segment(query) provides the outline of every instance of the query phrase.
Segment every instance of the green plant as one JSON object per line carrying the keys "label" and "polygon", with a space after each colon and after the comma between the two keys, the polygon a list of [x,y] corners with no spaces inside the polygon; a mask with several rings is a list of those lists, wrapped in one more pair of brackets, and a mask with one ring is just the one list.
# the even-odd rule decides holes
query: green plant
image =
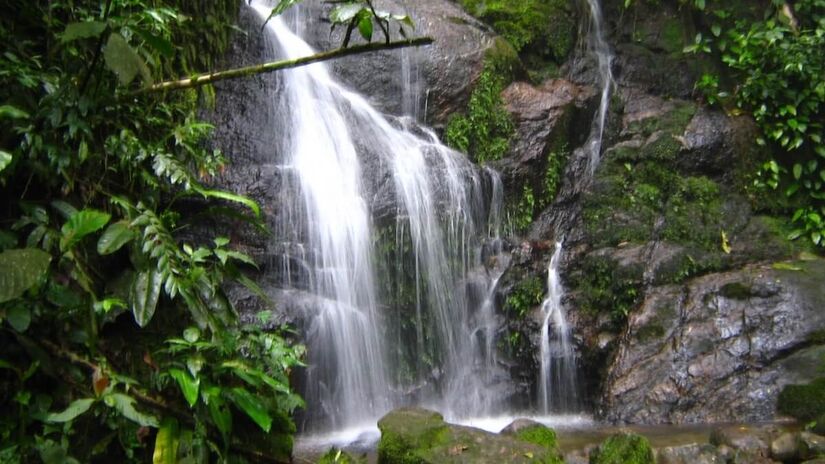
{"label": "green plant", "polygon": [[[174,462],[178,459],[227,461],[247,454],[266,453],[277,460],[289,458],[293,428],[288,414],[301,402],[290,390],[287,374],[300,362],[301,348],[288,345],[283,331],[266,332],[239,325],[236,312],[224,294],[224,284],[234,281],[264,295],[243,273],[256,264],[221,235],[183,233],[201,227],[201,212],[216,213],[220,204],[238,204],[247,211],[231,217],[260,226],[260,207],[247,197],[209,187],[210,179],[224,169],[225,156],[205,146],[211,127],[195,119],[200,103],[208,103],[210,89],[151,95],[133,93],[162,76],[206,68],[227,46],[238,1],[145,0],[57,2],[10,0],[18,15],[0,19],[0,37],[7,46],[0,63],[0,73],[7,83],[0,91],[0,192],[9,200],[0,213],[0,408],[15,413],[0,416],[0,454],[4,461],[87,462]],[[261,438],[248,450],[242,440],[247,436]],[[267,449],[261,444],[278,441]]]}
{"label": "green plant", "polygon": [[488,62],[481,74],[471,95],[466,114],[457,114],[450,118],[445,131],[445,142],[451,147],[466,153],[477,163],[484,163],[500,159],[508,153],[510,146],[510,141],[515,129],[510,115],[506,110],[500,95],[507,82],[501,70],[492,62]]}
{"label": "green plant", "polygon": [[773,2],[771,10],[761,19],[737,19],[725,9],[715,8],[708,16],[710,35],[698,35],[694,45],[686,47],[686,51],[712,53],[718,55],[729,74],[728,79],[733,85],[722,86],[719,77],[713,74],[703,75],[696,87],[704,92],[709,103],[719,103],[753,115],[763,134],[757,142],[775,149],[772,159],[764,163],[754,182],[757,188],[770,191],[781,190],[795,206],[791,218],[796,228],[789,238],[806,237],[816,245],[824,246],[825,184],[825,147],[823,119],[825,112],[825,84],[821,77],[825,71],[825,3],[821,0],[805,0],[794,3],[792,7],[784,2]]}
{"label": "green plant", "polygon": [[541,304],[545,290],[541,279],[534,276],[525,279],[519,282],[513,289],[507,297],[505,301],[505,310],[511,312],[519,319],[524,317],[533,309]]}

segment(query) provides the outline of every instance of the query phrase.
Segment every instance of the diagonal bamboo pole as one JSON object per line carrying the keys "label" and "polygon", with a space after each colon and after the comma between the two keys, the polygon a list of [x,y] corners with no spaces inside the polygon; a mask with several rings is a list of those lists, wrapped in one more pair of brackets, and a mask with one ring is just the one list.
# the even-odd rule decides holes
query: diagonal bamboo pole
{"label": "diagonal bamboo pole", "polygon": [[137,90],[132,94],[140,94],[193,88],[214,83],[219,81],[249,76],[297,67],[319,62],[368,52],[429,45],[433,43],[433,39],[429,37],[422,37],[412,39],[395,41],[387,43],[373,43],[358,45],[327,51],[304,57],[267,63],[223,71],[200,74],[184,79],[162,82]]}

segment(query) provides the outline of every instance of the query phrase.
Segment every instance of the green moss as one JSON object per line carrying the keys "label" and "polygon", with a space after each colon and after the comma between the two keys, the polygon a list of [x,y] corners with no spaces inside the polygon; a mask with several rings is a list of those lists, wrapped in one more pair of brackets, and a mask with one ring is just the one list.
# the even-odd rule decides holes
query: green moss
{"label": "green moss", "polygon": [[545,291],[543,281],[539,278],[534,276],[523,280],[516,285],[505,301],[505,310],[515,315],[519,318],[526,316],[530,311],[542,302]]}
{"label": "green moss", "polygon": [[825,329],[821,329],[813,332],[808,336],[808,342],[812,344],[825,344]]}
{"label": "green moss", "polygon": [[668,201],[665,213],[665,225],[661,234],[662,238],[677,243],[691,243],[696,244],[707,250],[715,250],[719,248],[722,226],[722,201],[718,184],[706,177],[679,178],[675,191]]}
{"label": "green moss", "polygon": [[642,159],[646,159],[666,162],[675,161],[682,147],[681,143],[669,134],[665,133],[653,141],[645,145],[640,152]]}
{"label": "green moss", "polygon": [[745,300],[753,296],[753,292],[751,286],[738,282],[725,284],[719,291],[720,295],[728,299]]}
{"label": "green moss", "polygon": [[636,337],[640,342],[644,343],[664,337],[666,332],[664,328],[660,325],[656,324],[650,324],[644,326],[640,328],[636,331]]}
{"label": "green moss", "polygon": [[791,416],[802,422],[807,422],[816,420],[820,416],[825,415],[825,376],[815,380],[809,384],[803,385],[788,385],[783,389],[778,398],[777,411]]}
{"label": "green moss", "polygon": [[567,147],[566,142],[562,142],[559,146],[549,151],[546,160],[545,172],[543,186],[543,192],[540,198],[539,207],[542,208],[552,203],[556,197],[561,184],[562,176],[567,164],[569,157],[569,150]]}
{"label": "green moss", "polygon": [[573,6],[571,0],[459,0],[468,12],[491,25],[495,30],[511,43],[515,50],[552,59],[558,63],[564,62],[575,44],[576,23]]}
{"label": "green moss", "polygon": [[648,440],[641,436],[633,434],[618,434],[610,437],[601,444],[590,456],[590,464],[653,464],[655,462],[652,449]]}
{"label": "green moss", "polygon": [[471,95],[466,113],[454,115],[448,122],[445,132],[445,142],[451,147],[466,153],[478,164],[502,158],[509,151],[511,139],[515,131],[514,124],[510,115],[504,107],[500,94],[511,78],[500,68],[509,66],[504,58],[497,55],[497,58],[487,61]]}
{"label": "green moss", "polygon": [[553,451],[557,450],[558,443],[556,434],[554,430],[541,424],[536,424],[531,426],[520,429],[514,435],[517,439],[538,445]]}
{"label": "green moss", "polygon": [[632,123],[628,126],[628,132],[637,134],[645,138],[650,136],[654,133],[660,131],[673,135],[682,135],[696,112],[696,105],[690,102],[678,101],[674,101],[674,108],[663,115],[646,118]]}
{"label": "green moss", "polygon": [[608,312],[616,324],[623,323],[629,313],[639,302],[642,292],[642,284],[641,280],[643,269],[636,267],[623,268],[614,260],[608,257],[600,256],[591,256],[584,259],[581,273],[574,276],[574,284],[578,292],[582,309],[593,313]]}
{"label": "green moss", "polygon": [[378,424],[381,434],[381,438],[378,445],[378,455],[379,463],[394,464],[424,464],[428,462],[421,456],[420,452],[445,443],[449,440],[450,434],[448,426],[441,415],[430,411],[414,409],[415,410],[397,410],[381,419]]}

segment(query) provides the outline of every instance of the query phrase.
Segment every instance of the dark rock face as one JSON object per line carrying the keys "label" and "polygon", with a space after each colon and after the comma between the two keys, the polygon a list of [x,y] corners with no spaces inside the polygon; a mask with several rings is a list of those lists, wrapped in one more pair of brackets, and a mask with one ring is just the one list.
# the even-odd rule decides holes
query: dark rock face
{"label": "dark rock face", "polygon": [[681,286],[662,286],[649,292],[641,308],[630,317],[625,337],[611,366],[604,401],[608,420],[637,423],[668,423],[730,421],[757,421],[773,417],[777,395],[784,384],[810,380],[812,371],[800,367],[805,365],[803,359],[812,356],[811,350],[822,352],[822,348],[807,348],[811,334],[825,323],[825,314],[821,310],[825,300],[825,290],[821,286],[819,276],[825,275],[825,261],[800,262],[798,271],[777,270],[769,267],[751,267],[737,271],[700,277]]}
{"label": "dark rock face", "polygon": [[536,87],[524,82],[516,82],[507,87],[502,93],[502,98],[515,123],[516,131],[509,157],[492,164],[502,175],[505,185],[516,185],[526,180],[531,184],[537,184],[542,180],[548,153],[563,141],[570,148],[580,146],[585,140],[598,103],[595,90],[589,87],[583,87],[562,79],[551,79]]}
{"label": "dark rock face", "polygon": [[[375,3],[377,9],[395,13],[407,13],[417,25],[411,36],[430,36],[437,41],[430,46],[398,51],[379,52],[336,60],[332,65],[335,72],[345,84],[366,95],[374,106],[387,113],[401,114],[405,106],[411,106],[422,119],[433,125],[444,124],[449,116],[465,107],[476,80],[481,72],[485,55],[489,49],[495,46],[495,36],[489,28],[465,12],[456,3],[444,0],[382,0]],[[330,34],[324,25],[317,25],[314,46],[323,49],[339,47],[343,39],[343,27]],[[311,14],[315,19],[324,14],[328,7],[313,3]],[[412,95],[404,95],[405,71],[409,72]],[[381,33],[376,29],[374,40],[381,40]],[[393,38],[402,38],[393,27]]]}

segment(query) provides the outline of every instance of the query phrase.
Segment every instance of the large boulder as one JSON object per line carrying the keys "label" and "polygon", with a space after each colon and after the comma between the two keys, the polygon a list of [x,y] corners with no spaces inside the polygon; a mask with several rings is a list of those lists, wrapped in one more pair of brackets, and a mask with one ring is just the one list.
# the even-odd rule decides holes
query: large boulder
{"label": "large boulder", "polygon": [[498,464],[503,462],[512,463],[547,463],[554,464],[562,462],[556,450],[508,436],[494,434],[473,428],[449,424],[445,422],[440,414],[427,410],[415,408],[406,408],[393,411],[382,418],[378,424],[382,434],[378,447],[378,462],[382,464],[446,464],[451,463]]}
{"label": "large boulder", "polygon": [[[422,119],[434,124],[445,123],[449,115],[464,108],[488,53],[499,47],[499,39],[491,29],[465,12],[460,6],[447,0],[417,0],[413,2],[401,0],[382,0],[374,2],[377,9],[395,13],[406,13],[412,18],[416,26],[410,35],[432,37],[435,41],[433,45],[412,49],[384,51],[344,58],[331,63],[335,72],[345,84],[366,95],[376,107],[385,112],[396,114],[413,111]],[[318,24],[313,31],[312,44],[320,49],[336,48],[342,44],[344,28],[340,27],[331,32],[324,24]],[[310,18],[318,22],[327,15],[331,6],[314,0]],[[392,39],[402,39],[393,26]],[[381,32],[376,30],[374,40],[382,40]],[[356,31],[352,43],[361,41]]]}
{"label": "large boulder", "polygon": [[663,286],[651,289],[639,310],[630,316],[622,345],[609,369],[603,402],[607,419],[616,422],[649,423],[679,423],[771,420],[775,417],[777,397],[785,384],[809,382],[816,372],[810,368],[825,351],[825,347],[811,343],[825,324],[825,290],[821,285],[821,276],[825,274],[825,260],[813,260],[773,266],[754,266],[731,272],[707,275],[679,285]]}

